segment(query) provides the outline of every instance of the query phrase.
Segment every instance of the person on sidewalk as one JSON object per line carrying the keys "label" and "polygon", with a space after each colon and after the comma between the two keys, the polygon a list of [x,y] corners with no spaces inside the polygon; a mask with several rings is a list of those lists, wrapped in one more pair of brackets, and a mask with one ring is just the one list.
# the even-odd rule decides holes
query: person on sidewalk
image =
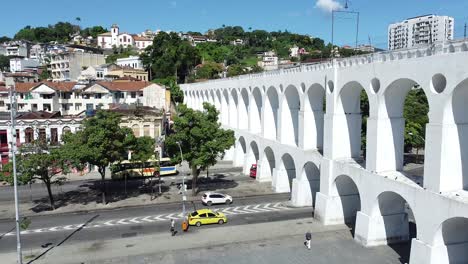
{"label": "person on sidewalk", "polygon": [[170,229],[172,236],[175,236],[177,232],[175,229],[175,223],[174,219],[171,219],[171,225]]}
{"label": "person on sidewalk", "polygon": [[304,244],[310,251],[311,247],[311,233],[309,230],[305,235],[305,239],[306,239],[304,243]]}

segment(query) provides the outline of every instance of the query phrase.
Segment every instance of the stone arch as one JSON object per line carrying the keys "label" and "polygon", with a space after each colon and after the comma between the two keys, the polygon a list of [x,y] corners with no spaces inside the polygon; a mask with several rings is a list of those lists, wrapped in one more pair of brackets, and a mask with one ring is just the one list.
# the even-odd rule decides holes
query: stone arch
{"label": "stone arch", "polygon": [[[363,243],[368,246],[372,246],[392,244],[403,243],[407,242],[416,237],[416,220],[412,209],[405,198],[395,192],[387,191],[379,194],[372,208],[368,227],[370,236],[366,239],[368,240]],[[408,251],[411,247],[410,244],[405,246]]]}
{"label": "stone arch", "polygon": [[303,141],[304,149],[323,149],[323,145],[324,117],[325,89],[321,84],[313,84],[307,91],[305,98],[304,107],[304,132]]}
{"label": "stone arch", "polygon": [[229,125],[233,128],[238,128],[238,111],[239,101],[238,94],[236,89],[232,89],[230,95],[231,96],[229,104]]}
{"label": "stone arch", "polygon": [[292,190],[293,194],[292,199],[292,203],[297,206],[311,206],[315,208],[316,195],[320,188],[320,170],[314,162],[308,162],[303,166],[301,174],[298,180],[294,180]]}
{"label": "stone arch", "polygon": [[265,138],[276,140],[277,139],[278,123],[278,117],[279,99],[277,91],[274,87],[269,87],[266,93],[266,97],[264,109],[264,127],[263,129]]}
{"label": "stone arch", "polygon": [[243,172],[244,172],[244,174],[248,175],[250,171],[250,169],[253,164],[257,164],[259,161],[259,151],[258,144],[254,141],[252,141],[249,145],[248,151],[247,152],[246,161]]}
{"label": "stone arch", "polygon": [[295,86],[290,85],[285,89],[284,94],[281,105],[281,139],[281,143],[296,146],[298,146],[299,124],[299,119],[300,101],[299,92]]}
{"label": "stone arch", "polygon": [[281,157],[279,166],[276,174],[273,178],[273,187],[276,192],[280,193],[287,192],[291,192],[292,181],[296,178],[296,168],[294,160],[290,154],[286,153]]}
{"label": "stone arch", "polygon": [[230,112],[229,106],[230,100],[227,88],[222,91],[222,96],[220,93],[221,99],[221,107],[222,111],[221,112],[221,116],[222,124],[225,125],[229,125],[229,110]]}
{"label": "stone arch", "polygon": [[238,140],[236,144],[235,151],[234,160],[233,162],[235,167],[243,167],[245,162],[245,157],[247,149],[245,138],[241,136]]}
{"label": "stone arch", "polygon": [[358,188],[356,184],[350,176],[344,175],[339,175],[334,181],[331,189],[331,193],[332,197],[336,197],[339,199],[334,199],[336,203],[336,211],[335,220],[334,220],[336,224],[346,224],[354,228],[357,212],[361,211],[361,204],[360,193]]}
{"label": "stone arch", "polygon": [[352,158],[357,160],[361,160],[361,156],[365,154],[365,146],[361,150],[361,134],[363,129],[362,125],[363,119],[363,113],[361,113],[361,93],[365,95],[368,99],[368,93],[360,83],[355,81],[351,81],[344,85],[339,94],[339,103],[338,114],[341,115],[339,119],[340,125],[335,129],[339,129],[346,131],[347,135],[340,138],[342,147],[343,149],[341,158]]}
{"label": "stone arch", "polygon": [[394,81],[384,90],[384,100],[386,116],[388,124],[387,134],[382,134],[382,137],[379,143],[379,148],[385,152],[386,162],[385,170],[394,170],[399,171],[403,170],[404,160],[405,121],[403,117],[403,111],[406,97],[411,90],[418,85],[414,80],[403,78]]}
{"label": "stone arch", "polygon": [[452,178],[453,189],[459,189],[468,190],[468,114],[468,108],[466,104],[468,101],[468,79],[465,79],[455,87],[452,97],[452,109],[454,122],[456,126],[456,131],[453,133],[458,136],[451,137],[451,145],[450,150],[452,158],[451,161],[451,171],[448,173],[452,175]]}
{"label": "stone arch", "polygon": [[455,217],[446,220],[441,224],[435,233],[432,250],[432,263],[444,264],[455,263],[465,263],[468,258],[468,218],[462,217]]}
{"label": "stone arch", "polygon": [[238,113],[239,115],[238,124],[238,128],[241,129],[248,130],[249,122],[249,103],[250,105],[249,98],[249,94],[247,89],[243,88],[241,91],[239,99],[239,104],[238,109],[239,109]]}
{"label": "stone arch", "polygon": [[221,104],[220,99],[217,94],[215,90],[211,90],[210,93],[211,96],[213,100],[213,105],[215,106],[216,110],[220,112],[221,110]]}
{"label": "stone arch", "polygon": [[250,131],[255,134],[261,133],[262,128],[262,124],[261,115],[263,105],[262,98],[262,94],[260,88],[256,87],[252,90],[251,97],[252,95],[250,110]]}
{"label": "stone arch", "polygon": [[275,156],[273,151],[270,147],[266,147],[264,150],[259,168],[257,168],[257,180],[261,182],[270,181],[272,181],[275,168],[276,164]]}

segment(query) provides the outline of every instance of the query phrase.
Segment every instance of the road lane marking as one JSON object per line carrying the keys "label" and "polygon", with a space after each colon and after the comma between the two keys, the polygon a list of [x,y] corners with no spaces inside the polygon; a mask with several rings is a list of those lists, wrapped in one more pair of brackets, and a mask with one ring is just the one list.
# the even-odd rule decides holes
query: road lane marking
{"label": "road lane marking", "polygon": [[[21,231],[21,234],[29,235],[47,232],[59,232],[76,230],[80,228],[90,229],[95,228],[141,224],[175,220],[179,220],[185,216],[181,213],[168,213],[166,214],[144,216],[131,218],[115,219],[99,222],[93,224],[87,225],[84,223],[60,226],[56,226],[48,228],[41,228],[25,230]],[[221,212],[227,215],[238,215],[262,213],[272,213],[284,210],[293,210],[285,206],[283,202],[277,202],[275,203],[269,203],[245,205],[233,207],[224,207],[214,208],[213,211],[217,212]],[[4,235],[7,236],[13,236],[17,234],[14,232],[10,232]]]}

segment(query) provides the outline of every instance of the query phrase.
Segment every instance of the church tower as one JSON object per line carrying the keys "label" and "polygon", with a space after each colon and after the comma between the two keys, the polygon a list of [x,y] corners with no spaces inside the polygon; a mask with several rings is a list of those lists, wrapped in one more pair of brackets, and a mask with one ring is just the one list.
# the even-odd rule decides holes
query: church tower
{"label": "church tower", "polygon": [[119,28],[117,24],[113,24],[111,28],[111,34],[112,36],[111,45],[114,45],[118,47],[119,46],[118,39],[119,32]]}

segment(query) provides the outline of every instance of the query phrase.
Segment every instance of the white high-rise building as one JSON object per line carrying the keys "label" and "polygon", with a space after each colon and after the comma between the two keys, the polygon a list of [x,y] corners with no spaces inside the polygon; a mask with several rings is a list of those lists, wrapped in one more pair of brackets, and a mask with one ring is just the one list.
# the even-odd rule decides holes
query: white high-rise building
{"label": "white high-rise building", "polygon": [[388,32],[388,46],[389,50],[414,47],[414,46],[430,44],[439,41],[452,40],[454,36],[454,18],[447,16],[425,15],[407,19],[401,22],[389,25]]}

